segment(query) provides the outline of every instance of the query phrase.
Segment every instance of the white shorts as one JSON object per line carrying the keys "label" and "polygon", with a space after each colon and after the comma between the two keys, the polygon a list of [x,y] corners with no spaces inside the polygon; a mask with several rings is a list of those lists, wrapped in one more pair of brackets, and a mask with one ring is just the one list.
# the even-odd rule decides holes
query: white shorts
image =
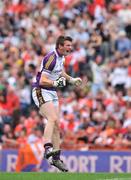
{"label": "white shorts", "polygon": [[55,106],[58,106],[59,105],[57,93],[56,91],[53,91],[40,88],[33,88],[32,92],[32,96],[35,103],[37,107],[39,107],[43,104],[47,102],[52,101]]}

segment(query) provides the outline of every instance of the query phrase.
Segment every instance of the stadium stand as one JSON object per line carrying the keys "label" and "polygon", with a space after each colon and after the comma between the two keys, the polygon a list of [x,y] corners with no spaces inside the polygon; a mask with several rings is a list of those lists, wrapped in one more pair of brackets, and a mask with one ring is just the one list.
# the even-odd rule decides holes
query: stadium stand
{"label": "stadium stand", "polygon": [[60,99],[61,113],[60,119],[61,135],[61,148],[68,150],[110,149],[114,150],[119,149],[129,149],[131,146],[131,0],[125,0],[57,0],[5,0],[0,2],[0,143],[2,148],[17,148],[28,142],[36,141],[42,141],[42,135],[46,121],[39,114],[32,100],[31,93],[32,83],[41,60],[46,53],[54,48],[56,37],[66,34],[71,36],[74,40],[74,49],[71,55],[66,58],[65,67],[67,72],[75,77],[79,75],[83,81],[83,85],[76,89],[70,85],[58,91]]}

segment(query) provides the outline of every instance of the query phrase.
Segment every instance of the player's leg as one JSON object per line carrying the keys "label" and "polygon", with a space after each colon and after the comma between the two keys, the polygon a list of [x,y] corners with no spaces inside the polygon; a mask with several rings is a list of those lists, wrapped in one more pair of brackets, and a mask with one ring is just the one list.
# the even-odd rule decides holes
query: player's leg
{"label": "player's leg", "polygon": [[38,107],[40,111],[40,113],[42,116],[47,118],[47,123],[45,127],[44,134],[45,145],[44,143],[45,149],[46,151],[44,152],[52,151],[53,147],[52,142],[52,136],[54,128],[54,125],[57,120],[57,116],[55,110],[54,105],[52,101],[52,98],[51,93],[48,92],[43,90],[44,89],[38,88],[34,88],[32,92],[32,96],[35,103]]}
{"label": "player's leg", "polygon": [[59,150],[60,148],[60,134],[59,119],[59,106],[57,102],[54,103],[56,115],[57,116],[57,120],[54,125],[54,127],[52,139],[53,146],[55,150]]}
{"label": "player's leg", "polygon": [[[45,101],[45,99],[43,98],[47,97],[47,94],[41,93],[40,89],[33,89],[32,97],[33,97],[35,103],[40,109],[40,113],[42,116],[47,118],[47,123],[45,127],[44,135],[45,143],[44,145],[45,149],[45,153],[44,155],[45,157],[48,161],[51,164],[63,171],[67,171],[64,164],[63,163],[60,159],[60,150],[58,150],[60,147],[60,140],[59,123],[59,116],[58,101],[54,103],[55,102],[49,101]],[[54,147],[55,150],[53,150],[53,145]],[[57,104],[57,109],[56,107]]]}
{"label": "player's leg", "polygon": [[55,111],[57,115],[57,121],[55,122],[53,134],[52,139],[53,146],[56,153],[52,156],[51,166],[52,165],[56,167],[60,170],[65,172],[69,171],[68,170],[66,166],[62,160],[61,161],[60,154],[61,154],[60,147],[60,129],[59,124],[60,126],[59,122],[60,124],[59,119],[59,106],[57,106],[59,105],[55,106]]}
{"label": "player's leg", "polygon": [[47,119],[47,123],[45,127],[44,134],[44,138],[45,144],[44,142],[45,154],[46,158],[50,158],[48,157],[52,156],[52,153],[51,153],[53,149],[52,138],[55,124],[57,120],[57,116],[54,105],[52,101],[48,101],[50,102],[47,102],[41,105],[40,110],[40,114],[46,117]]}

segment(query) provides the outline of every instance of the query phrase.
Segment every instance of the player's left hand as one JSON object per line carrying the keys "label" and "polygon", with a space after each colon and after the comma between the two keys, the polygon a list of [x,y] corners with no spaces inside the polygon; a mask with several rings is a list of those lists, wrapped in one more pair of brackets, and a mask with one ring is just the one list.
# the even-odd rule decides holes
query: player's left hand
{"label": "player's left hand", "polygon": [[82,83],[82,79],[78,77],[76,78],[72,78],[70,79],[70,83],[76,86],[80,86]]}

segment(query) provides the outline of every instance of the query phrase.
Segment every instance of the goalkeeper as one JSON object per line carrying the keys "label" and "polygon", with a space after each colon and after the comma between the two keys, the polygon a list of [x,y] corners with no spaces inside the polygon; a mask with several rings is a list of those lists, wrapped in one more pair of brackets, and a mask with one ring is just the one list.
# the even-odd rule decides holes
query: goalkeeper
{"label": "goalkeeper", "polygon": [[59,120],[59,105],[58,98],[56,90],[59,88],[66,86],[66,81],[76,86],[77,86],[81,85],[82,81],[78,76],[78,78],[74,78],[66,74],[64,70],[64,65],[63,65],[65,60],[64,56],[68,55],[72,50],[72,38],[68,36],[59,36],[56,42],[56,47],[54,51],[50,52],[43,58],[39,72],[37,74],[35,83],[33,85],[33,89],[32,93],[33,99],[35,103],[38,107],[39,111],[42,116],[47,118],[47,123],[45,127],[44,134],[44,146],[45,150],[44,154],[44,158],[46,158],[51,165],[53,165],[62,171],[68,171],[67,167],[66,166],[60,158],[60,141]]}

